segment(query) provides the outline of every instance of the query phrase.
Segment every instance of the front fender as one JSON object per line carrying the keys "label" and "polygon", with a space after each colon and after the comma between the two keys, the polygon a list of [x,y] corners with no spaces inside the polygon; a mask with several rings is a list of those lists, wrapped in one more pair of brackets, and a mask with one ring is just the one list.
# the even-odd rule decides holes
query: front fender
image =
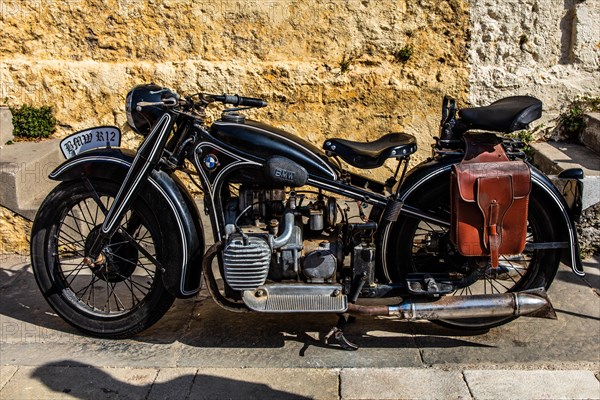
{"label": "front fender", "polygon": [[[177,177],[162,171],[154,170],[140,194],[155,210],[159,210],[161,227],[165,239],[164,248],[168,255],[162,262],[164,284],[169,293],[179,298],[191,297],[198,293],[201,283],[201,260],[204,249],[204,234],[198,211],[192,198]],[[123,181],[135,156],[135,152],[129,150],[112,148],[89,151],[68,160],[58,167],[49,175],[50,179],[61,181],[78,180],[83,176],[110,180],[119,183]]]}
{"label": "front fender", "polygon": [[[575,226],[570,216],[570,210],[561,194],[548,178],[534,166],[530,165],[532,180],[532,189],[531,196],[534,196],[547,206],[549,213],[557,217],[551,221],[557,235],[557,240],[569,243],[568,249],[562,249],[562,261],[571,267],[576,275],[583,276],[583,268],[579,253],[579,246]],[[450,179],[450,173],[453,165],[460,162],[462,158],[449,156],[440,159],[430,160],[420,164],[408,174],[399,191],[399,200],[418,209],[418,198],[412,195],[425,185],[436,185],[439,179]]]}

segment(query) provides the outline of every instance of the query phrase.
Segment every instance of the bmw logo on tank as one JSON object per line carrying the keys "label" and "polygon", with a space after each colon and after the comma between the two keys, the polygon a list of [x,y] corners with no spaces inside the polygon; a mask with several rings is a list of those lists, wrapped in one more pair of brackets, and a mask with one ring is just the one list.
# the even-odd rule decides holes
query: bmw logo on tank
{"label": "bmw logo on tank", "polygon": [[210,171],[214,170],[219,164],[218,158],[213,154],[208,154],[204,159],[203,161],[206,168]]}

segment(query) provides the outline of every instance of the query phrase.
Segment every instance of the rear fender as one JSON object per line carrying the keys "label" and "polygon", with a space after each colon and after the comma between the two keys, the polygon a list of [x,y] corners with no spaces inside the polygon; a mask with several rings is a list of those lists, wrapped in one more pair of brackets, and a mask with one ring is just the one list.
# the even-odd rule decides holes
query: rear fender
{"label": "rear fender", "polygon": [[[562,261],[573,269],[573,272],[580,276],[584,276],[582,263],[579,254],[579,246],[575,226],[570,215],[570,210],[561,194],[548,178],[536,168],[530,165],[532,180],[532,190],[531,195],[547,206],[550,215],[554,215],[557,217],[551,221],[557,236],[556,241],[568,242],[568,248],[562,250]],[[418,199],[416,193],[425,186],[432,185],[437,185],[440,180],[450,179],[451,166],[461,161],[462,157],[449,157],[438,160],[432,160],[422,163],[413,169],[399,189],[399,200],[418,209]],[[387,234],[383,232],[384,245],[383,253],[387,244]]]}
{"label": "rear fender", "polygon": [[[191,297],[198,293],[201,283],[201,261],[204,249],[204,235],[198,211],[192,198],[176,176],[155,170],[151,173],[148,183],[139,195],[155,210],[159,210],[162,235],[166,242],[162,246],[167,255],[162,262],[163,270],[163,281],[168,292],[179,298]],[[123,149],[102,149],[85,152],[68,160],[54,170],[49,177],[54,180],[61,181],[79,180],[83,177],[106,179],[119,183],[123,181],[135,156],[135,152]]]}

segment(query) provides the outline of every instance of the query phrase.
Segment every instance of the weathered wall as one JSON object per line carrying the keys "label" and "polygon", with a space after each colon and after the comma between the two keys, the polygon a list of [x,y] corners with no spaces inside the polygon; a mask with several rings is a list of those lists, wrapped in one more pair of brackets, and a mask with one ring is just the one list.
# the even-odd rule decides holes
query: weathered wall
{"label": "weathered wall", "polygon": [[[371,140],[388,131],[405,131],[416,135],[421,149],[417,159],[427,157],[432,136],[437,134],[440,102],[443,94],[453,94],[462,106],[469,101],[480,106],[507,95],[533,94],[545,102],[546,119],[556,115],[564,104],[579,96],[600,97],[600,0],[452,0],[440,1],[298,0],[240,1],[165,0],[0,0],[0,104],[54,104],[61,134],[97,124],[125,125],[124,98],[129,87],[150,80],[186,93],[199,91],[236,93],[268,98],[270,107],[253,112],[253,116],[292,131],[318,145],[328,136],[342,136],[358,140]],[[411,46],[414,54],[406,63],[396,59],[395,53],[404,46]],[[2,240],[16,235],[6,229],[2,230]],[[0,222],[14,220],[3,210]],[[390,171],[369,172],[383,179]]]}
{"label": "weathered wall", "polygon": [[[0,42],[0,75],[9,104],[24,102],[55,104],[57,118],[64,132],[97,124],[125,125],[124,98],[129,88],[136,84],[153,81],[185,93],[201,91],[236,93],[267,98],[270,102],[269,108],[254,113],[256,117],[293,131],[320,146],[324,137],[340,135],[357,140],[372,140],[387,132],[401,130],[417,135],[424,155],[428,153],[431,137],[437,133],[441,96],[450,92],[461,99],[466,99],[468,70],[465,46],[468,27],[468,3],[464,0],[424,1],[417,5],[407,0],[396,1],[342,0],[327,1],[305,0],[249,1],[228,2],[176,0],[159,1],[101,0],[80,1],[20,0],[3,0],[4,9]],[[393,54],[404,46],[413,47],[413,56],[406,62],[397,61]]]}
{"label": "weathered wall", "polygon": [[21,254],[29,254],[29,241],[31,230],[31,222],[25,219],[19,215],[1,206],[0,207],[0,254],[10,254],[14,253]]}
{"label": "weathered wall", "polygon": [[544,101],[545,121],[557,115],[571,101],[579,97],[600,97],[600,0],[511,0],[507,1],[479,0],[471,2],[471,37],[469,49],[469,58],[471,66],[470,85],[470,100],[475,104],[485,104],[503,97],[518,94],[530,94]]}

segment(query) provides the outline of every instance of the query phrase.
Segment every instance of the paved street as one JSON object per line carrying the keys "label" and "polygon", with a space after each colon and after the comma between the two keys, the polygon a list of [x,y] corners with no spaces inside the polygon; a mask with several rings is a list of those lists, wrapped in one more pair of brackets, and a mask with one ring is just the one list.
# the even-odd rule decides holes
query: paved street
{"label": "paved street", "polygon": [[38,290],[27,258],[3,257],[0,272],[0,399],[59,398],[175,398],[275,398],[365,399],[370,398],[460,398],[464,399],[511,398],[600,398],[600,259],[590,259],[585,264],[588,276],[581,280],[563,265],[549,293],[558,315],[558,321],[521,318],[507,325],[485,332],[462,332],[445,329],[428,322],[404,322],[393,319],[362,317],[348,328],[346,336],[361,347],[357,352],[347,352],[321,346],[320,340],[335,323],[337,318],[327,315],[286,315],[234,314],[221,309],[203,292],[197,298],[177,302],[162,320],[152,328],[130,340],[102,340],[82,336],[53,313]]}

